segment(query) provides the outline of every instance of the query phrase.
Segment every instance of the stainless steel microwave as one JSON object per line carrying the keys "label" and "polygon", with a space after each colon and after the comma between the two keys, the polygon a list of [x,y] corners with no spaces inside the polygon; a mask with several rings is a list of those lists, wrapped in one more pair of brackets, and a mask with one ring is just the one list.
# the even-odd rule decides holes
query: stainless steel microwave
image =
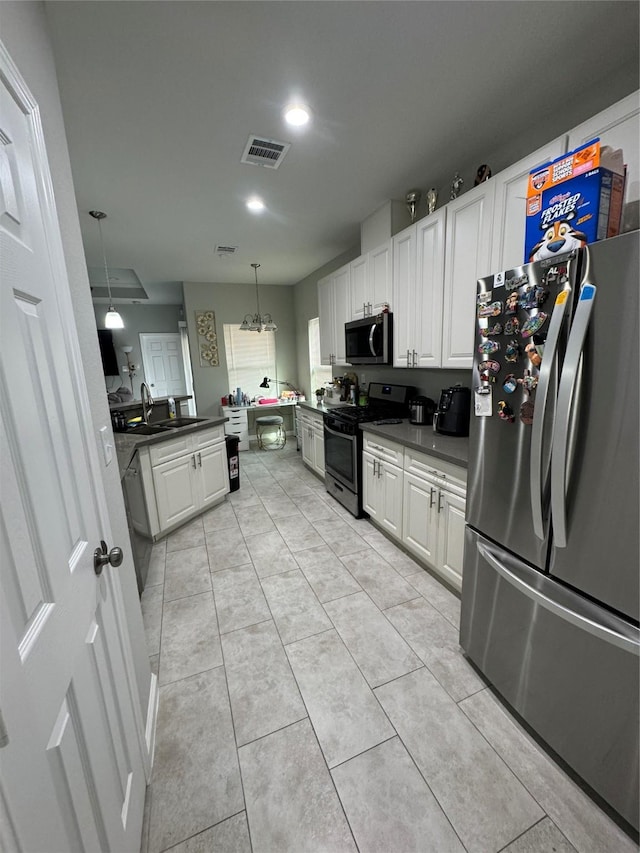
{"label": "stainless steel microwave", "polygon": [[375,316],[345,323],[346,361],[351,364],[392,364],[392,342],[393,315],[389,313],[382,313]]}

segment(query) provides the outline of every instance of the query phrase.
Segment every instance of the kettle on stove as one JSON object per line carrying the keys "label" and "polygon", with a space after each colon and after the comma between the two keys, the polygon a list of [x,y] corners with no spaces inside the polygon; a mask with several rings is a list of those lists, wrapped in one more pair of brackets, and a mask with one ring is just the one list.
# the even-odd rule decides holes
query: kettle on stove
{"label": "kettle on stove", "polygon": [[458,385],[442,390],[438,407],[433,420],[434,431],[445,435],[456,436],[469,436],[469,430],[471,393],[470,388]]}
{"label": "kettle on stove", "polygon": [[419,425],[431,425],[433,422],[433,417],[435,409],[435,401],[425,396],[417,396],[409,401],[409,423]]}

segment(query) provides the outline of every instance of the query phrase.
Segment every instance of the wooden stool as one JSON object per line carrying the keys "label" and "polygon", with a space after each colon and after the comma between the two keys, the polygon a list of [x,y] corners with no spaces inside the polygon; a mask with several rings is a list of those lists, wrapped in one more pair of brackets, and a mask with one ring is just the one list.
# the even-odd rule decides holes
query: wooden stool
{"label": "wooden stool", "polygon": [[[256,435],[259,448],[265,450],[276,450],[284,448],[286,441],[286,432],[283,426],[284,417],[277,415],[272,415],[268,416],[260,416],[255,419],[256,429]],[[270,428],[272,427],[278,427],[274,433]]]}

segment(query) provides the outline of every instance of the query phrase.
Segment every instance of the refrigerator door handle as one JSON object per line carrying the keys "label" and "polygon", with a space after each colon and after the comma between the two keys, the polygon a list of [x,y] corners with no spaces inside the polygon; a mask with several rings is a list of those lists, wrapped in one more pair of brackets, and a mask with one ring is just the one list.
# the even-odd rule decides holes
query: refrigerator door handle
{"label": "refrigerator door handle", "polygon": [[[570,608],[557,601],[530,585],[523,573],[518,573],[517,565],[506,566],[504,561],[500,559],[501,551],[497,554],[489,547],[481,541],[477,541],[477,549],[481,556],[501,577],[531,600],[568,622],[596,637],[640,657],[640,632],[636,629],[629,626],[630,637],[619,631],[591,619],[587,612],[581,613],[578,608]],[[560,590],[564,591],[563,587],[557,585]],[[587,606],[591,603],[586,601]]]}
{"label": "refrigerator door handle", "polygon": [[534,534],[541,540],[545,539],[543,516],[543,489],[546,472],[543,472],[543,445],[545,416],[550,386],[558,350],[558,343],[566,311],[570,301],[571,290],[568,285],[557,295],[549,326],[539,375],[532,428],[530,451],[530,493]]}
{"label": "refrigerator door handle", "polygon": [[571,417],[582,366],[583,348],[592,312],[597,289],[593,284],[584,283],[581,288],[572,324],[559,386],[556,419],[553,440],[551,463],[551,508],[554,532],[554,544],[558,547],[567,547],[567,518],[566,495],[568,483],[568,469],[571,428]]}

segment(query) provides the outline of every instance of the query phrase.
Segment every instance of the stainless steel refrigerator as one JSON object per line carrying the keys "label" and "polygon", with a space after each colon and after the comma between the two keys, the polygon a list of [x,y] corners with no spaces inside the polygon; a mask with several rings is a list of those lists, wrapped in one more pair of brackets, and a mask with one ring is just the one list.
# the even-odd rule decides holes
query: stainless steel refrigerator
{"label": "stainless steel refrigerator", "polygon": [[640,340],[638,332],[639,232],[632,232],[571,253],[478,280],[476,333],[460,642],[470,659],[534,731],[600,796],[637,830],[638,826],[639,686],[639,412]]}

